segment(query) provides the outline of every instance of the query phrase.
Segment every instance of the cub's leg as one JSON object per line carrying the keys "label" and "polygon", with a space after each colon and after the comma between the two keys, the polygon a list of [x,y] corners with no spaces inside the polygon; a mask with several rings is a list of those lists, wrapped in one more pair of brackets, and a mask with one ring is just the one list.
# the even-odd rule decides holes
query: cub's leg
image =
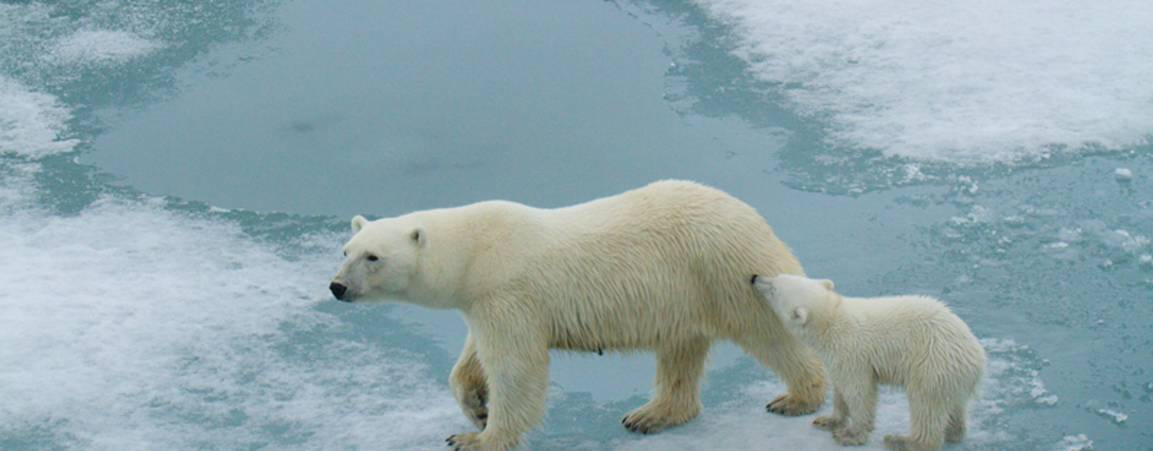
{"label": "cub's leg", "polygon": [[832,415],[817,417],[812,424],[819,429],[831,431],[839,428],[846,422],[846,418],[848,414],[848,408],[840,391],[839,388],[834,387],[834,410]]}
{"label": "cub's leg", "polygon": [[622,424],[630,431],[648,434],[687,422],[698,415],[701,407],[699,399],[701,377],[711,341],[704,337],[697,337],[657,349],[658,368],[654,384],[654,396],[648,403],[629,413],[622,420]]}
{"label": "cub's leg", "polygon": [[910,386],[907,391],[910,410],[911,427],[912,431],[909,436],[888,435],[883,439],[887,449],[897,451],[926,451],[939,449],[942,445],[950,417],[949,407],[937,404],[943,399],[947,398],[925,390]]}
{"label": "cub's leg", "polygon": [[877,397],[877,385],[873,378],[858,374],[852,374],[844,376],[834,376],[835,387],[842,395],[848,411],[848,422],[843,422],[840,427],[834,429],[833,434],[835,441],[843,446],[855,446],[865,444],[874,428],[874,420]]}

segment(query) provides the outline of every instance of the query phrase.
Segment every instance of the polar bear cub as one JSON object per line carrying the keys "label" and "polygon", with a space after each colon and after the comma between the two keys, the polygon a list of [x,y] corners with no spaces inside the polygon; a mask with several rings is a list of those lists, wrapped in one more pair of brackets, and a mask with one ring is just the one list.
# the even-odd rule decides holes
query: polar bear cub
{"label": "polar bear cub", "polygon": [[863,445],[873,429],[878,384],[905,386],[910,407],[912,435],[907,436],[885,436],[885,447],[894,450],[930,450],[940,448],[944,440],[958,443],[964,436],[967,403],[974,396],[987,362],[984,350],[966,324],[937,299],[921,296],[901,296],[864,299],[839,296],[830,280],[816,280],[794,275],[779,275],[772,278],[753,276],[752,283],[792,334],[818,354],[824,363],[834,388],[834,411],[832,415],[815,418],[814,426],[831,431],[840,445]]}

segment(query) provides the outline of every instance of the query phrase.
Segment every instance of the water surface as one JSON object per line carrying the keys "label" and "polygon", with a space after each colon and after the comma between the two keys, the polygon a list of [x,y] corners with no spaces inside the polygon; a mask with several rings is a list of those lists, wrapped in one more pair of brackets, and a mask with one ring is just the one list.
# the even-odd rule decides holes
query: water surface
{"label": "water surface", "polygon": [[[951,449],[1153,449],[1153,244],[1153,202],[1149,62],[1152,7],[1120,0],[1087,4],[927,4],[913,8],[886,1],[863,6],[761,2],[448,2],[409,4],[353,1],[179,4],[101,1],[0,4],[0,288],[0,448],[434,448],[448,435],[470,429],[447,392],[447,375],[467,330],[458,315],[401,305],[351,306],[332,302],[326,292],[352,213],[378,217],[499,197],[545,207],[571,204],[667,178],[690,178],[727,190],[757,207],[815,276],[833,278],[848,295],[919,293],[942,297],[971,325],[991,356],[981,399],[973,404],[971,436]],[[529,438],[533,449],[837,448],[807,417],[791,419],[765,414],[763,404],[784,389],[777,379],[730,345],[719,345],[710,359],[701,418],[685,426],[647,437],[620,429],[618,417],[646,400],[654,369],[652,356],[554,354],[549,417]],[[903,394],[885,392],[871,446],[909,426]]]}

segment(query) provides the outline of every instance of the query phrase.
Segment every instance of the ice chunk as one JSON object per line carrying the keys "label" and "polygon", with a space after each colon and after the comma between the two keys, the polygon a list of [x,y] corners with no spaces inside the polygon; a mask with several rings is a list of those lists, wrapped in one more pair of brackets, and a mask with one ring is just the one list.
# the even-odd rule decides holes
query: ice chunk
{"label": "ice chunk", "polygon": [[1126,182],[1131,180],[1133,176],[1132,171],[1127,168],[1116,168],[1114,173],[1115,178],[1119,181]]}
{"label": "ice chunk", "polygon": [[62,63],[122,63],[151,53],[163,47],[161,43],[146,39],[124,31],[100,30],[79,30],[59,41],[53,50],[53,55]]}
{"label": "ice chunk", "polygon": [[1110,419],[1117,424],[1121,424],[1127,421],[1128,415],[1120,412],[1109,409],[1098,409],[1097,413],[1105,417]]}
{"label": "ice chunk", "polygon": [[70,151],[80,141],[63,136],[68,122],[71,118],[71,110],[61,105],[55,96],[34,91],[15,81],[0,75],[0,154],[12,154],[36,158],[55,153]]}
{"label": "ice chunk", "polygon": [[905,1],[891,0],[848,2],[833,0],[697,0],[711,16],[731,25],[738,40],[733,54],[746,60],[754,76],[776,85],[788,104],[800,114],[827,121],[827,138],[832,146],[881,150],[888,155],[924,160],[978,163],[1047,158],[1055,149],[1079,150],[1122,149],[1148,143],[1153,129],[1153,85],[1148,82],[1153,69],[1153,39],[1139,38],[1153,35],[1153,2],[1142,0],[1105,0],[1094,2],[1038,0]]}
{"label": "ice chunk", "polygon": [[1084,451],[1093,450],[1092,446],[1093,442],[1084,434],[1078,434],[1076,435],[1065,436],[1055,449],[1061,451]]}

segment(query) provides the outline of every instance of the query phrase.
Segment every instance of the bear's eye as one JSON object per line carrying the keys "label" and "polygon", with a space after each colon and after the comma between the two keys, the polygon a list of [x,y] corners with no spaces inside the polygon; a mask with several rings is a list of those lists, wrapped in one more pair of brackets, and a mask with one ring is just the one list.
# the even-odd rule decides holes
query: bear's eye
{"label": "bear's eye", "polygon": [[369,254],[367,257],[368,262],[369,261],[373,261],[374,262],[379,260],[379,258],[375,255]]}

